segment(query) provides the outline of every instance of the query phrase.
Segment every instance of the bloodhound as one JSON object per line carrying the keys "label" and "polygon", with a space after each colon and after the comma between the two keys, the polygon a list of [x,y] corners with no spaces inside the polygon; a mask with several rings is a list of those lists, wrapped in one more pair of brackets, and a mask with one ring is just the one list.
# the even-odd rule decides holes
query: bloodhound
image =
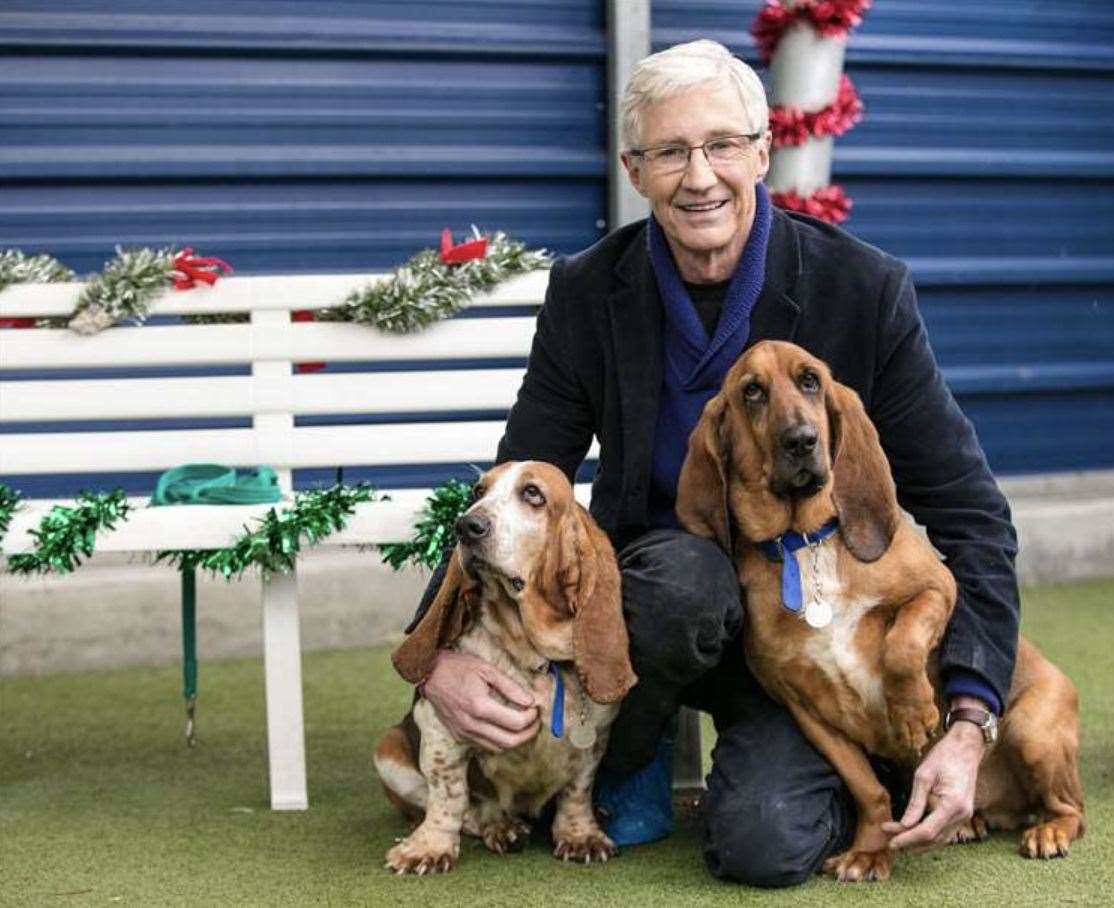
{"label": "bloodhound", "polygon": [[529,742],[496,754],[454,739],[429,702],[419,695],[402,723],[388,730],[375,749],[374,764],[392,802],[422,824],[386,854],[386,867],[399,874],[447,872],[457,861],[461,831],[481,837],[488,848],[500,854],[520,846],[529,830],[523,818],[534,817],[551,798],[558,799],[552,829],[555,857],[579,862],[606,861],[617,849],[596,823],[591,804],[592,785],[619,702],[636,680],[629,661],[627,632],[621,612],[620,577],[612,545],[587,511],[575,501],[570,483],[556,467],[533,461],[501,464],[479,478],[472,505],[457,523],[458,542],[439,593],[419,624],[393,655],[394,665],[404,679],[417,685],[431,672],[437,649],[450,648],[483,658],[532,693],[539,706],[540,731]]}
{"label": "bloodhound", "polygon": [[[688,531],[716,541],[732,555],[747,600],[746,657],[751,669],[769,693],[788,707],[804,733],[840,774],[858,806],[858,827],[850,849],[827,860],[823,869],[841,880],[887,879],[892,859],[882,823],[891,819],[891,799],[868,763],[867,752],[913,767],[939,730],[942,696],[938,685],[937,648],[956,601],[955,580],[925,539],[900,514],[888,463],[857,393],[833,380],[827,367],[800,347],[780,341],[756,344],[730,370],[719,393],[708,402],[690,440],[679,483],[677,516]],[[998,741],[979,769],[974,818],[955,835],[958,842],[985,838],[988,828],[1025,828],[1020,841],[1023,856],[1047,858],[1067,854],[1070,842],[1083,834],[1083,796],[1078,770],[1079,732],[1078,703],[1074,684],[1023,638]]]}

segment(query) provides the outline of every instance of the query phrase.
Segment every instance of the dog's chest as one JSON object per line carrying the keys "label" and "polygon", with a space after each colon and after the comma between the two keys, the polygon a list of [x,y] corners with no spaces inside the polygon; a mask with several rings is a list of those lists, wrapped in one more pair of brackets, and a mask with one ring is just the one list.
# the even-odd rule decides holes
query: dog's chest
{"label": "dog's chest", "polygon": [[[868,712],[885,714],[880,668],[864,635],[864,620],[879,603],[876,597],[853,594],[840,576],[838,550],[830,543],[795,553],[800,572],[804,608],[799,616],[783,607],[781,595],[781,565],[766,564],[763,583],[759,592],[763,615],[753,622],[754,630],[764,638],[759,645],[778,662],[804,660],[824,678],[825,687],[856,699]],[[830,608],[831,621],[823,627],[811,627],[804,618],[805,608],[818,600]],[[797,678],[789,666],[781,665],[778,682],[792,686],[808,685],[808,676]],[[817,691],[798,689],[798,698],[806,703],[814,701]]]}

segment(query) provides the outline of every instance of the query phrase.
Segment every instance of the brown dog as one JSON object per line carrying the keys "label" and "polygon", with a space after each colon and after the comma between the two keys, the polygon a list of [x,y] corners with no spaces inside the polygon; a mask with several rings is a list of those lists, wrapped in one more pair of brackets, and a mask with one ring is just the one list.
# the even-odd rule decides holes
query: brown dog
{"label": "brown dog", "polygon": [[[888,879],[892,857],[882,823],[891,819],[891,800],[870,766],[867,752],[913,767],[939,728],[941,700],[936,688],[936,650],[956,601],[955,581],[924,538],[900,515],[889,467],[874,430],[855,391],[834,381],[825,365],[797,345],[765,341],[750,349],[730,370],[719,394],[709,401],[692,436],[679,484],[677,515],[689,532],[715,540],[733,556],[747,599],[746,656],[751,669],[770,694],[786,705],[807,737],[843,777],[858,806],[858,827],[851,849],[826,861],[823,869],[841,880]],[[998,742],[979,769],[975,818],[956,835],[959,841],[985,837],[988,827],[1024,829],[1021,854],[1044,858],[1067,854],[1070,842],[1083,834],[1083,798],[1078,769],[1079,730],[1077,694],[1071,682],[1023,638]],[[812,534],[838,516],[838,533],[802,549],[797,557],[805,600],[827,604],[819,620],[803,620],[782,604],[782,565],[771,561],[756,544],[791,532]]]}
{"label": "brown dog", "polygon": [[[398,873],[431,873],[451,870],[458,856],[460,831],[479,836],[498,854],[520,845],[529,828],[521,818],[535,816],[552,797],[558,798],[552,830],[555,857],[581,862],[606,861],[617,849],[599,827],[591,809],[591,788],[619,702],[636,680],[628,658],[628,640],[621,608],[619,572],[611,542],[574,498],[570,484],[557,468],[537,461],[497,465],[476,483],[474,503],[456,525],[460,540],[439,593],[420,623],[394,654],[393,661],[401,676],[415,685],[429,675],[437,649],[449,648],[481,657],[531,692],[539,706],[541,729],[532,740],[502,753],[489,753],[454,739],[427,700],[419,697],[401,724],[386,731],[375,752],[375,766],[391,800],[407,814],[425,819],[406,839],[387,852],[386,867]],[[563,685],[563,730],[553,724],[558,671]]]}

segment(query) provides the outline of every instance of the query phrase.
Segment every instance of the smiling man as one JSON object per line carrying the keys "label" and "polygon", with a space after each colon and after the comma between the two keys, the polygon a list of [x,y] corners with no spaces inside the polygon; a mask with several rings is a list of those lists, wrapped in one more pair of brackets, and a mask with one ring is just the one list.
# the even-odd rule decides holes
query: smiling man
{"label": "smiling man", "polygon": [[[497,459],[546,460],[573,477],[595,435],[601,444],[590,509],[619,552],[632,662],[640,680],[625,701],[613,730],[596,799],[613,813],[608,832],[622,845],[652,840],[671,829],[668,735],[672,718],[682,703],[712,712],[718,737],[704,802],[706,864],[714,875],[760,886],[786,886],[806,880],[828,856],[847,845],[854,826],[853,807],[838,775],[802,736],[788,713],[766,696],[743,663],[742,644],[744,600],[729,557],[712,543],[680,531],[673,507],[688,436],[731,365],[746,348],[762,339],[792,340],[828,363],[837,379],[857,390],[876,426],[892,467],[901,503],[927,530],[958,580],[960,599],[939,656],[951,708],[966,707],[918,769],[906,812],[890,828],[895,848],[944,841],[972,809],[976,770],[986,744],[972,714],[989,726],[1004,704],[1016,655],[1018,619],[1014,529],[971,426],[944,385],[928,342],[908,270],[903,264],[826,223],[773,209],[762,181],[769,164],[768,109],[761,83],[751,69],[715,42],[697,41],[657,53],[640,62],[623,95],[623,161],[632,184],[651,202],[651,218],[616,230],[590,249],[554,264],[522,388],[509,417]],[[495,749],[512,747],[539,732],[531,697],[489,665],[462,653],[442,652],[423,689],[452,733]],[[435,575],[419,616],[440,584]]]}

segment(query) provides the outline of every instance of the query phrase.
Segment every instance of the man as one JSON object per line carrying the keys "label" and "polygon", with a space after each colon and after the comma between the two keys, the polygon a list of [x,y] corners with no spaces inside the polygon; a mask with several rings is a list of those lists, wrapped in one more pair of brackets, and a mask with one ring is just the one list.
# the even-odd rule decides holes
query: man
{"label": "man", "polygon": [[[572,478],[595,434],[602,449],[590,509],[619,552],[632,659],[640,680],[623,705],[604,764],[602,799],[616,811],[608,832],[628,845],[669,831],[668,748],[659,744],[680,704],[708,710],[716,722],[717,741],[704,802],[706,862],[714,875],[762,886],[790,885],[807,879],[826,857],[849,844],[855,812],[838,776],[802,736],[788,713],[765,695],[746,669],[741,653],[742,605],[733,566],[717,546],[679,530],[672,508],[688,435],[729,367],[747,346],[763,339],[793,340],[829,363],[837,379],[856,388],[876,424],[895,475],[900,501],[926,528],[958,579],[960,598],[941,652],[941,668],[952,706],[1001,713],[1016,653],[1018,618],[1014,530],[975,435],[938,374],[905,265],[826,224],[773,209],[761,181],[769,165],[768,109],[761,84],[753,71],[717,43],[700,41],[667,49],[640,62],[623,95],[624,164],[633,186],[651,202],[651,219],[616,230],[587,251],[554,264],[522,388],[509,417],[497,459],[541,459],[557,464]],[[490,666],[466,655],[443,652],[422,690],[454,733],[493,748],[513,747],[537,733],[536,712],[528,695]],[[888,827],[895,848],[941,842],[972,811],[976,772],[985,744],[977,725],[958,720],[922,761],[903,817]]]}

